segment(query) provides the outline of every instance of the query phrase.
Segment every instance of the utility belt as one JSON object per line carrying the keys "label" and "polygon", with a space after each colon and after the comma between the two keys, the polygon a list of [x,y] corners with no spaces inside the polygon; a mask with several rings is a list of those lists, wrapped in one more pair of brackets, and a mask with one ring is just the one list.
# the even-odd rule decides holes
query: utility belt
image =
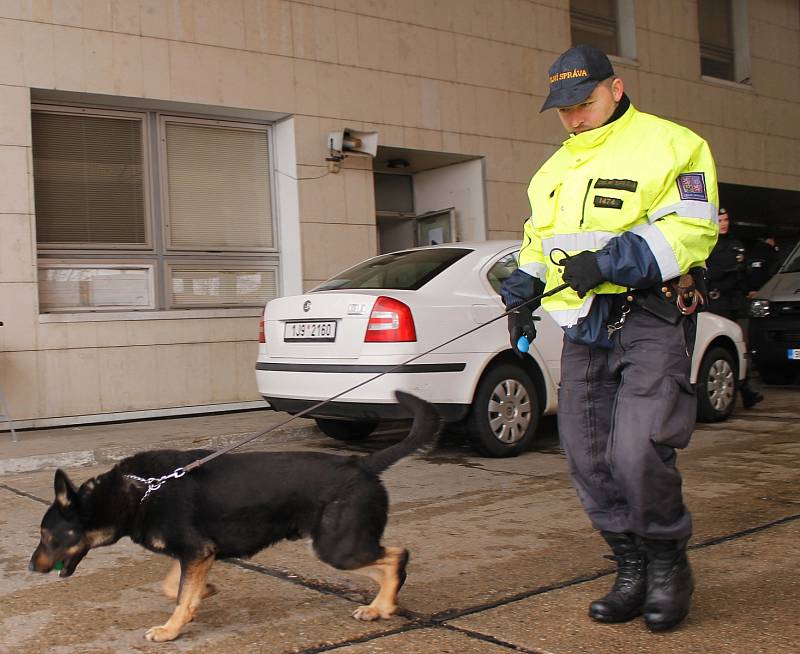
{"label": "utility belt", "polygon": [[615,297],[610,317],[619,319],[608,325],[609,337],[623,325],[627,314],[633,310],[643,310],[670,324],[677,325],[684,317],[694,314],[706,303],[705,270],[701,267],[695,267],[685,274],[648,289],[631,289]]}

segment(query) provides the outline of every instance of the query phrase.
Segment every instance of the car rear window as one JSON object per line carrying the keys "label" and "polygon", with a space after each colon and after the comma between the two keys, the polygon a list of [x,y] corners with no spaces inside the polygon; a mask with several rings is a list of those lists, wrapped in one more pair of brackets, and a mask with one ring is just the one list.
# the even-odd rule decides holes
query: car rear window
{"label": "car rear window", "polygon": [[363,262],[339,274],[316,287],[311,292],[337,289],[382,289],[417,290],[472,250],[462,248],[433,248],[429,249],[404,251],[378,256]]}

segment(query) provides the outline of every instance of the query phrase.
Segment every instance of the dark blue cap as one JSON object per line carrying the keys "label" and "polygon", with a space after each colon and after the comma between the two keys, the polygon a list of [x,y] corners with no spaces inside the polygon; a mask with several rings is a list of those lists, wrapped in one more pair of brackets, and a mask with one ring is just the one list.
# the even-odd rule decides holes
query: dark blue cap
{"label": "dark blue cap", "polygon": [[592,92],[598,83],[614,75],[614,70],[606,54],[591,45],[578,45],[571,48],[558,57],[549,70],[549,94],[541,108],[540,112],[553,107],[569,107],[583,102]]}

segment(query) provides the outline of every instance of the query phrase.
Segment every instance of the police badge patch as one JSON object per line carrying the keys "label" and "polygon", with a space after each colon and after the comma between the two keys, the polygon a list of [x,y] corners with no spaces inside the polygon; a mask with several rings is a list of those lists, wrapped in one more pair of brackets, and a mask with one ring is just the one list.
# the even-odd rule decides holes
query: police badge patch
{"label": "police badge patch", "polygon": [[700,172],[694,173],[686,173],[678,175],[677,179],[677,183],[681,199],[686,200],[697,200],[708,201],[707,197],[704,173]]}

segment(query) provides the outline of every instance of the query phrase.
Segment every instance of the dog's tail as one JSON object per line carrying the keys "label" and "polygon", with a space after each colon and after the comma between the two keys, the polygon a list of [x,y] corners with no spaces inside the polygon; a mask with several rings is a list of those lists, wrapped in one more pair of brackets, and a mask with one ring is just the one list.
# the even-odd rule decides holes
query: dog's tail
{"label": "dog's tail", "polygon": [[379,474],[401,459],[421,448],[433,442],[436,438],[442,426],[442,420],[434,405],[413,395],[398,390],[394,393],[399,403],[413,413],[413,422],[411,430],[407,437],[398,443],[361,459],[360,463],[364,469],[375,474]]}

